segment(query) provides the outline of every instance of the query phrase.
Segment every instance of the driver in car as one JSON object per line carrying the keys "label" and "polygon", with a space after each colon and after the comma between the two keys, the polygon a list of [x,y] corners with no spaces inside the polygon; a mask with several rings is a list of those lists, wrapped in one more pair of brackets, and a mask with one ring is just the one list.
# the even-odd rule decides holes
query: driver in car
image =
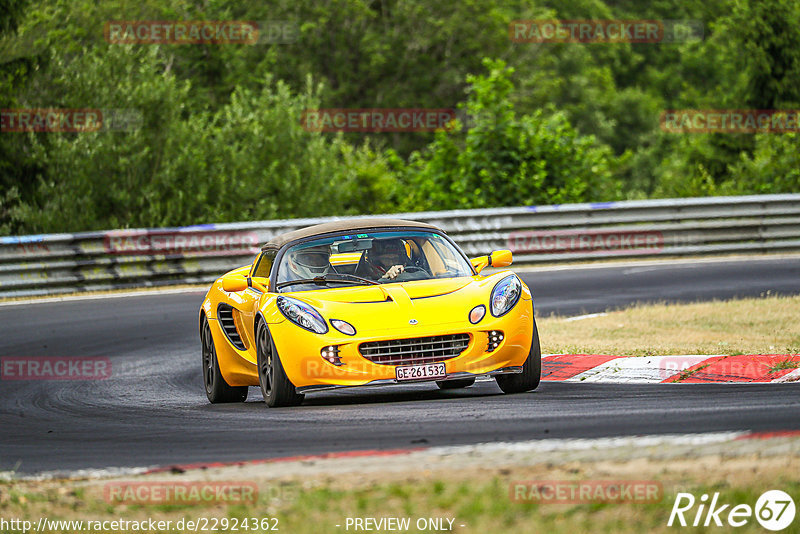
{"label": "driver in car", "polygon": [[313,279],[316,277],[322,277],[334,271],[330,263],[331,252],[329,245],[322,245],[298,250],[288,257],[288,265],[291,271],[293,271],[297,279]]}
{"label": "driver in car", "polygon": [[373,241],[372,248],[365,252],[364,263],[360,266],[356,274],[363,277],[375,280],[395,280],[399,274],[405,271],[405,267],[410,264],[410,259],[407,254],[405,246],[402,240],[398,239],[377,239]]}

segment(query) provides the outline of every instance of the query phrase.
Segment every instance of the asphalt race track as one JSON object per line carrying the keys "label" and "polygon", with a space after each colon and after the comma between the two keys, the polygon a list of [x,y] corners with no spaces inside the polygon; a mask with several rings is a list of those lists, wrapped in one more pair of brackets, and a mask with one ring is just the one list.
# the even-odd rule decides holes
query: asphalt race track
{"label": "asphalt race track", "polygon": [[[361,449],[380,449],[501,441],[740,430],[800,430],[800,385],[707,384],[644,385],[544,383],[533,393],[505,396],[493,382],[481,382],[466,390],[444,392],[429,384],[374,389],[362,388],[310,394],[300,408],[267,409],[255,387],[245,405],[209,405],[201,381],[197,313],[203,295],[199,292],[0,306],[0,356],[108,356],[112,361],[112,377],[99,381],[0,381],[0,469],[29,473],[97,468],[150,466],[212,461],[227,461]],[[595,313],[635,302],[708,300],[776,293],[800,295],[800,257],[561,269],[521,273],[533,291],[538,315]]]}

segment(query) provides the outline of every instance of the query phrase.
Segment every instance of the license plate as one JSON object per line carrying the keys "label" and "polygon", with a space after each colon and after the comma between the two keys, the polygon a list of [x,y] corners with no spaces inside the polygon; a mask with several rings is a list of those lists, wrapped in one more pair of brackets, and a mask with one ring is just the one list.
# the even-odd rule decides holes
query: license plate
{"label": "license plate", "polygon": [[445,363],[434,363],[430,364],[405,366],[396,368],[396,381],[422,380],[429,380],[446,378],[446,368]]}

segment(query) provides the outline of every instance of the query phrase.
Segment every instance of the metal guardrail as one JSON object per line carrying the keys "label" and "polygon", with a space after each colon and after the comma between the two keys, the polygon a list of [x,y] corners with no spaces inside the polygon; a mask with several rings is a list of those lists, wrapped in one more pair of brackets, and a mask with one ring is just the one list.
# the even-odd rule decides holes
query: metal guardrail
{"label": "metal guardrail", "polygon": [[[756,253],[800,250],[800,194],[771,195],[630,201],[395,214],[378,217],[398,217],[431,223],[444,229],[472,257],[500,249],[512,249],[516,263],[540,263],[615,257],[642,257],[728,253]],[[323,222],[354,217],[326,217],[241,223],[197,225],[188,227],[0,237],[0,297],[31,296],[70,292],[189,283],[209,283],[225,271],[250,262],[262,244],[277,234]]]}

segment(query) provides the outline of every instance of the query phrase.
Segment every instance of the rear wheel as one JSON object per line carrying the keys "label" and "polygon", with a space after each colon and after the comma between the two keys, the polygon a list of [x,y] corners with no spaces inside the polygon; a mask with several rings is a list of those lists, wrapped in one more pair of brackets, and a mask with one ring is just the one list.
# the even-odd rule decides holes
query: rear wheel
{"label": "rear wheel", "polygon": [[246,400],[248,393],[248,386],[230,386],[225,380],[220,371],[219,364],[211,330],[207,318],[203,317],[201,332],[202,360],[203,366],[205,390],[209,401],[212,403],[242,402]]}
{"label": "rear wheel", "polygon": [[503,375],[498,375],[496,378],[497,384],[504,393],[519,393],[536,389],[540,383],[541,375],[541,353],[537,327],[534,320],[533,329],[533,333],[530,351],[528,356],[523,366],[522,373]]}
{"label": "rear wheel", "polygon": [[257,360],[259,381],[263,397],[269,407],[294,406],[301,404],[304,398],[304,394],[298,394],[295,387],[287,377],[282,365],[273,340],[265,323],[260,321],[257,330]]}
{"label": "rear wheel", "polygon": [[456,389],[465,388],[470,386],[475,383],[475,378],[464,378],[466,379],[461,379],[442,381],[437,381],[436,383],[439,388],[443,390]]}

